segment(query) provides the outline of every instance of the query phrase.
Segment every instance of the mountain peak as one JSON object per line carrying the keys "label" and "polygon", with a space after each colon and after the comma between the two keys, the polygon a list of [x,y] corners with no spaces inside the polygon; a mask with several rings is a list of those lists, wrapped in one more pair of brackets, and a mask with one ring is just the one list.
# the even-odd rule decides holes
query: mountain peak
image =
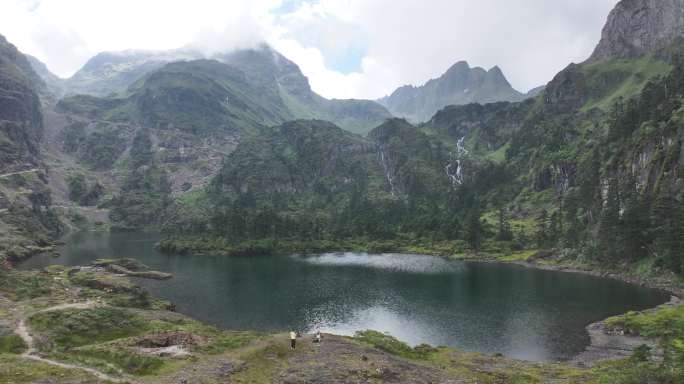
{"label": "mountain peak", "polygon": [[497,65],[496,65],[489,69],[488,73],[495,74],[495,75],[499,75],[503,76],[503,72],[499,66]]}
{"label": "mountain peak", "polygon": [[588,61],[595,61],[613,58],[634,58],[653,53],[672,44],[679,37],[684,36],[684,0],[621,0],[610,13],[603,29],[601,40]]}
{"label": "mountain peak", "polygon": [[467,61],[459,61],[454,64],[442,75],[438,78],[430,80],[420,87],[408,86],[400,87],[389,96],[383,98],[378,101],[388,108],[393,115],[406,118],[414,122],[427,121],[438,111],[448,105],[461,105],[473,103],[485,103],[501,101],[516,101],[524,99],[524,95],[513,89],[500,68],[496,65],[488,71],[480,67],[470,67]]}
{"label": "mountain peak", "polygon": [[461,60],[463,61],[459,61],[454,64],[448,69],[446,73],[448,73],[454,71],[460,71],[469,70],[470,68],[469,63],[466,61]]}

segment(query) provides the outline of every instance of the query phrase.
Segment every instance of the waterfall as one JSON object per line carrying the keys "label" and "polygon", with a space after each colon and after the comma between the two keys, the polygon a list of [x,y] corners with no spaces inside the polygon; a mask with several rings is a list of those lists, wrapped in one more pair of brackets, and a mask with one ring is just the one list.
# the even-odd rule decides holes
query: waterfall
{"label": "waterfall", "polygon": [[463,184],[464,181],[463,176],[463,166],[462,159],[470,153],[465,147],[464,140],[465,142],[465,135],[458,140],[457,144],[456,153],[450,151],[450,158],[449,162],[445,165],[445,172],[451,183],[453,188],[455,188]]}
{"label": "waterfall", "polygon": [[386,177],[390,186],[390,191],[392,196],[395,197],[395,188],[391,170],[388,157],[385,156],[384,146],[380,145],[378,147],[381,163],[383,167]]}

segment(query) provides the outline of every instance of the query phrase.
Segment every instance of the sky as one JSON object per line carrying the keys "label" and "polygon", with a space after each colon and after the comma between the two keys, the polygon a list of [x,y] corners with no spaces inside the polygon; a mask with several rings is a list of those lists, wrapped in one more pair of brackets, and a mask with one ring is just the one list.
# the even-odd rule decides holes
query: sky
{"label": "sky", "polygon": [[162,50],[193,46],[208,54],[253,47],[264,41],[299,65],[317,93],[330,98],[379,98],[406,84],[419,85],[442,74],[455,62],[463,60],[486,69],[498,65],[515,88],[523,92],[550,81],[554,75],[570,63],[586,60],[598,42],[607,16],[618,0],[274,0],[0,0],[0,32],[23,52],[36,56],[60,77],[69,77],[97,52],[131,49]]}

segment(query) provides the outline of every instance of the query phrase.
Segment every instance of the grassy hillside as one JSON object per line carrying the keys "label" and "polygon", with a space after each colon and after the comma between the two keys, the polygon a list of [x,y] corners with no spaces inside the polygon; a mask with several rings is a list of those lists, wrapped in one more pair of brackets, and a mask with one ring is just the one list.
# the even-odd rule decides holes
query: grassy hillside
{"label": "grassy hillside", "polygon": [[655,77],[667,75],[672,68],[669,64],[661,60],[650,57],[644,57],[637,60],[611,60],[595,62],[584,65],[582,69],[586,75],[588,88],[597,90],[582,108],[583,111],[588,111],[595,107],[607,112],[620,99],[627,99],[638,95],[649,80]]}

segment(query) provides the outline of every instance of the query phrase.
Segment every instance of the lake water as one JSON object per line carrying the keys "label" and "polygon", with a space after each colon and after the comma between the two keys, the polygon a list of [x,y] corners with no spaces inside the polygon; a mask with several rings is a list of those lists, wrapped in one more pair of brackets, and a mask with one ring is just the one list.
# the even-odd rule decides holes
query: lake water
{"label": "lake water", "polygon": [[584,326],[612,315],[652,307],[667,301],[668,294],[616,281],[577,274],[537,270],[511,265],[448,261],[438,257],[418,255],[375,255],[348,253],[301,256],[269,256],[239,257],[163,255],[154,249],[158,235],[141,233],[79,233],[69,238],[58,259],[40,255],[22,263],[21,268],[39,268],[50,264],[85,265],[97,258],[127,257],[137,259],[154,269],[175,274],[174,278],[166,281],[139,280],[152,294],[172,301],[180,312],[223,328],[271,331],[320,329],[324,332],[350,335],[359,330],[372,329],[389,333],[410,344],[446,345],[470,351],[501,353],[514,358],[541,361],[552,361],[569,358],[581,352],[590,342]]}

